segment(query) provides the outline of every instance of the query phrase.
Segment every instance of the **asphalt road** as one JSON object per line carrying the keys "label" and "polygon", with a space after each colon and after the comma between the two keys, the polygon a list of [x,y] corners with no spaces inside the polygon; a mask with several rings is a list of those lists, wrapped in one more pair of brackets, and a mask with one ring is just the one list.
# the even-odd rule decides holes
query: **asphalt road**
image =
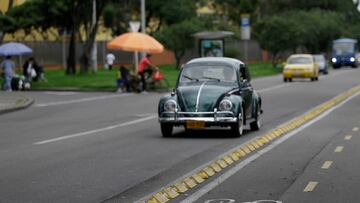
{"label": "asphalt road", "polygon": [[[348,89],[360,83],[360,69],[341,69],[321,77],[319,82],[310,82],[303,80],[297,80],[292,83],[283,83],[280,76],[259,79],[253,81],[253,86],[262,94],[264,112],[263,119],[263,128],[257,132],[247,132],[241,138],[229,138],[226,131],[200,131],[192,135],[186,135],[180,128],[173,138],[162,138],[156,114],[157,103],[161,95],[157,93],[120,95],[111,93],[43,92],[24,92],[35,98],[36,103],[28,109],[0,116],[0,202],[100,202],[105,200],[119,202],[132,202],[154,191],[232,148],[293,118],[326,101]],[[303,164],[312,161],[323,145],[332,139],[329,128],[319,127],[315,133],[324,131],[325,136],[316,137],[316,144],[302,138],[292,146],[283,145],[286,151],[281,151],[267,159],[267,163],[256,167],[256,172],[261,172],[261,176],[251,173],[255,177],[263,177],[256,180],[248,178],[236,183],[236,187],[230,187],[224,195],[232,198],[231,192],[239,191],[240,185],[253,186],[253,192],[247,192],[246,201],[271,197],[293,200],[292,192],[296,192],[297,188],[292,183],[301,179],[307,181],[300,171]],[[298,152],[294,157],[300,157],[296,164],[287,167],[288,155],[295,147]],[[280,175],[279,168],[284,168],[285,177],[291,179],[277,182],[276,176]],[[279,171],[274,177],[268,167]],[[206,196],[204,200],[218,196],[215,190],[212,196]],[[346,124],[336,123],[342,129],[346,129]],[[270,183],[274,191],[265,190]],[[283,166],[271,159],[285,162]],[[356,113],[350,110],[356,121]],[[261,161],[255,161],[254,166]]]}

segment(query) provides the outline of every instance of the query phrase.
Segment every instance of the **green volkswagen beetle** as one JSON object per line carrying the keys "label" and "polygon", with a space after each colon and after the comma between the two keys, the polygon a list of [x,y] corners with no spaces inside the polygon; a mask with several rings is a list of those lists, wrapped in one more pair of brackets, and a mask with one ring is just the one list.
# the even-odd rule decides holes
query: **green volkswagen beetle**
{"label": "green volkswagen beetle", "polygon": [[243,134],[243,129],[246,124],[250,124],[251,130],[258,130],[261,125],[260,116],[262,112],[261,105],[261,97],[253,89],[250,82],[250,76],[246,65],[242,62],[231,58],[213,57],[193,59],[183,66],[178,78],[176,88],[168,95],[161,98],[158,107],[158,113],[162,136],[167,137],[172,136],[173,128],[179,126],[184,126],[185,130],[192,129],[202,129],[213,126],[230,128],[232,136],[239,136]]}

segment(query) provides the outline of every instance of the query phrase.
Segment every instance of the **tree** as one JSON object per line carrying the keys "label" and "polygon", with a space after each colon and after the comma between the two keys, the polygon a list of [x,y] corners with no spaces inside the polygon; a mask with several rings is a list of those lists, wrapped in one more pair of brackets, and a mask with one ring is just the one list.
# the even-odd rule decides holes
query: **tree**
{"label": "tree", "polygon": [[218,15],[220,15],[226,18],[227,18],[234,23],[234,24],[239,25],[241,16],[241,14],[255,14],[256,11],[258,7],[259,1],[260,0],[214,0],[213,2],[213,6],[216,10]]}
{"label": "tree", "polygon": [[184,55],[186,50],[191,49],[194,45],[195,41],[191,34],[193,34],[204,29],[206,24],[198,19],[193,18],[179,23],[164,27],[162,30],[155,34],[156,38],[165,45],[165,47],[173,51],[175,56],[176,62],[176,67],[179,68],[181,59]]}
{"label": "tree", "polygon": [[299,38],[296,27],[297,25],[293,20],[284,18],[279,16],[272,16],[257,23],[254,29],[254,33],[255,37],[258,41],[262,49],[268,50],[272,55],[272,63],[275,68],[277,65],[280,53],[289,50],[295,50],[299,42],[297,41]]}

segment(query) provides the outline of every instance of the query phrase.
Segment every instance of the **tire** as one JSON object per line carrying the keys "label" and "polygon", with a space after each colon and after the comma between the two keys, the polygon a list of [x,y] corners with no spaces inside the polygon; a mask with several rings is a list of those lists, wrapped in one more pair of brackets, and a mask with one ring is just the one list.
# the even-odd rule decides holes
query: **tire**
{"label": "tire", "polygon": [[259,106],[257,107],[258,109],[257,118],[255,119],[256,120],[250,123],[250,127],[251,131],[258,131],[260,129],[261,125],[261,119],[260,115],[261,115],[259,110]]}
{"label": "tire", "polygon": [[318,81],[320,79],[317,77],[315,77],[315,80]]}
{"label": "tire", "polygon": [[171,124],[162,123],[160,124],[162,136],[165,137],[171,137],[172,135],[173,129],[173,125]]}
{"label": "tire", "polygon": [[239,115],[238,120],[238,122],[232,125],[231,128],[231,135],[234,137],[241,137],[239,136],[243,135],[244,123],[244,115],[245,114],[241,113],[241,118]]}
{"label": "tire", "polygon": [[288,78],[288,82],[292,82],[293,81],[292,78]]}
{"label": "tire", "polygon": [[312,77],[310,78],[311,82],[315,81],[315,79],[316,78]]}
{"label": "tire", "polygon": [[283,78],[283,80],[285,83],[289,80],[287,78]]}

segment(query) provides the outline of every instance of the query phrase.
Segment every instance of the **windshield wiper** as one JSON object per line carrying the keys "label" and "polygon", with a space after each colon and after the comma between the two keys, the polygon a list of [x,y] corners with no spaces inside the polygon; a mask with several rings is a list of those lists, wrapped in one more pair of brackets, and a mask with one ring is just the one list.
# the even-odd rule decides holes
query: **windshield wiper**
{"label": "windshield wiper", "polygon": [[183,77],[192,81],[196,80],[194,81],[199,82],[199,79],[190,77],[191,76],[183,75]]}
{"label": "windshield wiper", "polygon": [[202,79],[215,80],[217,80],[219,83],[221,80],[217,78],[207,77],[202,77]]}

